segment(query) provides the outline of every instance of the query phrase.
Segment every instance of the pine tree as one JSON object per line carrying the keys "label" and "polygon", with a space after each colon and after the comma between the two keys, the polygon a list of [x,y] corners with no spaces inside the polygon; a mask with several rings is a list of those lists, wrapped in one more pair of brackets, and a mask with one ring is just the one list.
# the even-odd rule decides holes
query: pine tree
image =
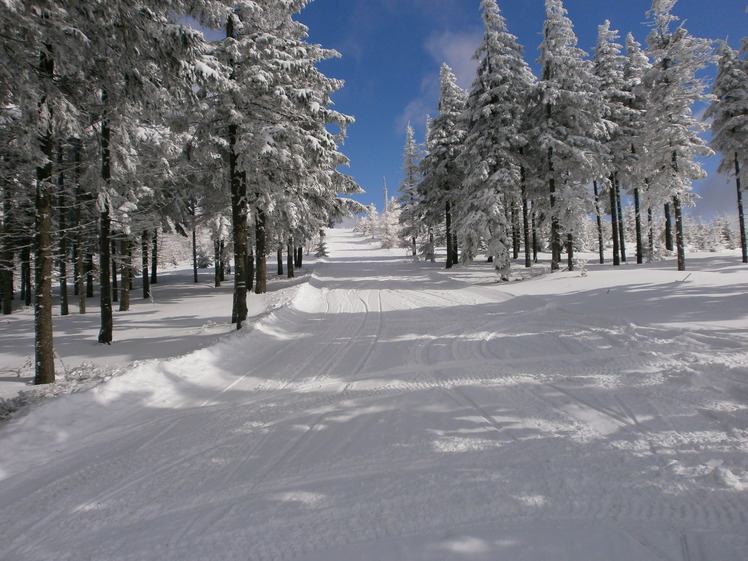
{"label": "pine tree", "polygon": [[418,186],[422,178],[420,168],[421,151],[416,141],[413,127],[408,123],[406,130],[406,137],[403,155],[403,170],[404,174],[398,190],[398,201],[401,207],[399,215],[399,220],[401,227],[399,235],[401,239],[407,242],[411,249],[411,253],[415,258],[418,249],[417,244],[423,229],[418,215],[419,199]]}
{"label": "pine tree", "polygon": [[726,42],[722,42],[719,49],[719,60],[717,76],[713,86],[714,100],[705,114],[705,118],[712,118],[711,130],[713,137],[710,145],[722,155],[719,171],[726,174],[735,176],[737,195],[738,216],[740,232],[740,241],[743,263],[748,263],[748,248],[746,242],[746,230],[741,179],[745,177],[744,167],[748,161],[748,62],[738,57],[738,52],[730,47]]}
{"label": "pine tree", "polygon": [[593,75],[591,62],[585,59],[585,53],[577,47],[578,41],[561,0],[546,0],[546,18],[544,26],[544,39],[540,46],[540,56],[538,60],[542,67],[542,77],[537,86],[537,103],[531,112],[533,141],[540,149],[544,160],[547,182],[548,202],[547,209],[550,216],[551,228],[552,270],[559,270],[562,245],[562,232],[566,234],[569,268],[573,267],[573,237],[585,216],[593,211],[593,204],[586,189],[587,185],[600,176],[606,167],[600,142],[608,134],[608,127],[602,116],[603,106],[597,81]]}
{"label": "pine tree", "polygon": [[458,261],[457,250],[452,225],[454,205],[457,201],[462,180],[462,172],[457,162],[457,158],[465,136],[462,117],[466,100],[466,93],[457,85],[455,76],[447,64],[441,66],[440,85],[439,114],[430,124],[427,135],[426,154],[421,162],[421,167],[424,177],[420,185],[420,202],[425,225],[432,229],[442,222],[443,216],[446,229],[447,268],[451,268]]}
{"label": "pine tree", "polygon": [[[510,237],[511,226],[507,219],[509,209],[524,198],[522,150],[528,142],[521,132],[522,117],[535,79],[523,58],[523,51],[515,36],[509,33],[504,19],[495,0],[484,0],[481,4],[485,29],[483,39],[474,56],[479,63],[476,78],[468,95],[464,117],[466,132],[463,149],[460,155],[460,166],[467,171],[459,196],[460,202],[456,213],[457,231],[462,244],[462,259],[468,262],[472,260],[484,242],[497,270],[506,278],[510,267],[512,244]],[[528,231],[525,212],[524,228]]]}
{"label": "pine tree", "polygon": [[711,41],[692,37],[682,25],[671,29],[678,18],[670,13],[676,0],[654,0],[649,14],[653,27],[647,39],[647,52],[653,64],[646,76],[647,86],[650,92],[646,115],[648,173],[651,183],[647,196],[649,205],[672,205],[675,221],[678,270],[685,270],[685,241],[683,233],[683,207],[692,204],[691,188],[693,182],[704,178],[706,174],[696,158],[713,154],[699,134],[707,128],[693,116],[693,103],[708,101],[703,81],[695,74],[713,59]]}

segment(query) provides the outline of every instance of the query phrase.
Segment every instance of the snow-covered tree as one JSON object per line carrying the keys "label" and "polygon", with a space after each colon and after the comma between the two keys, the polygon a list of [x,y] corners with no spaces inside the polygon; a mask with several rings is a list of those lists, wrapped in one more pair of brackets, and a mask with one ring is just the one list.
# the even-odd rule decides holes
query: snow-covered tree
{"label": "snow-covered tree", "polygon": [[642,194],[648,187],[649,180],[646,176],[646,163],[644,146],[646,146],[646,129],[645,122],[648,94],[644,79],[651,66],[649,60],[630,32],[626,38],[626,61],[624,67],[624,78],[625,90],[629,96],[626,103],[627,111],[623,125],[623,136],[631,142],[630,151],[630,157],[619,173],[623,182],[629,189],[629,194],[633,197],[635,210],[634,215],[636,250],[637,263],[642,263],[644,259],[643,221],[642,214]]}
{"label": "snow-covered tree", "polygon": [[719,56],[718,73],[712,89],[715,98],[705,114],[705,118],[711,118],[712,141],[711,146],[722,155],[719,171],[726,174],[735,175],[742,261],[748,264],[748,248],[746,242],[746,231],[741,180],[743,185],[748,184],[745,180],[745,166],[748,161],[748,62],[744,59],[739,58],[738,52],[730,47],[726,42],[722,42],[719,48]]}
{"label": "snow-covered tree", "polygon": [[524,213],[525,248],[529,251],[528,235],[527,202],[524,194],[522,152],[527,142],[521,131],[522,120],[534,79],[516,37],[509,33],[496,0],[482,0],[481,7],[483,12],[484,36],[474,56],[478,63],[477,75],[467,98],[464,115],[465,139],[459,159],[461,168],[466,171],[455,215],[456,229],[462,245],[462,260],[471,261],[483,245],[503,278],[507,277],[511,261],[512,242],[510,234],[512,227],[507,218],[512,205],[523,202]]}
{"label": "snow-covered tree", "polygon": [[408,123],[406,130],[406,137],[403,155],[403,177],[398,190],[398,201],[401,206],[399,216],[400,226],[400,238],[410,245],[413,257],[417,255],[417,243],[423,229],[421,222],[418,216],[418,202],[419,198],[418,187],[422,177],[420,167],[421,151],[416,141],[413,127]]}
{"label": "snow-covered tree", "polygon": [[609,128],[602,114],[602,101],[597,81],[592,72],[592,63],[587,59],[584,51],[577,47],[578,40],[561,0],[546,0],[546,17],[544,27],[544,39],[540,46],[539,63],[542,67],[542,76],[537,85],[537,103],[531,114],[533,140],[543,158],[547,180],[548,202],[547,208],[551,223],[552,270],[557,270],[560,264],[562,244],[562,232],[566,234],[569,253],[569,266],[573,268],[573,235],[583,217],[592,212],[593,206],[586,186],[603,174],[606,168],[601,142],[606,136]]}
{"label": "snow-covered tree", "polygon": [[465,107],[466,93],[457,84],[455,75],[447,64],[441,66],[440,83],[439,114],[431,122],[427,132],[426,154],[421,162],[421,168],[424,176],[419,188],[422,213],[426,226],[433,229],[444,220],[446,226],[447,268],[451,268],[458,260],[457,251],[452,223],[453,217],[453,208],[458,199],[463,173],[456,161],[465,136],[462,115]]}
{"label": "snow-covered tree", "polygon": [[646,76],[646,85],[650,92],[646,115],[647,164],[650,187],[647,192],[647,205],[672,205],[676,230],[677,264],[678,270],[685,270],[685,240],[683,235],[682,208],[692,203],[692,182],[703,179],[706,175],[697,157],[713,154],[699,134],[708,128],[693,115],[694,103],[709,101],[704,82],[696,74],[713,59],[712,42],[691,36],[682,24],[672,29],[678,18],[670,12],[677,0],[654,0],[649,14],[653,28],[647,39],[647,54],[653,63]]}

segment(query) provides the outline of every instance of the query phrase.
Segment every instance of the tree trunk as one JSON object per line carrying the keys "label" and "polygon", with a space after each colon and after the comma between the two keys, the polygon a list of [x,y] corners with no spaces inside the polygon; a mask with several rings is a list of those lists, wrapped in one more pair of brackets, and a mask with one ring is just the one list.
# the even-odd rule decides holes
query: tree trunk
{"label": "tree trunk", "polygon": [[448,269],[452,268],[455,263],[453,259],[452,242],[452,226],[451,205],[448,200],[446,203],[445,219],[446,221],[446,268]]}
{"label": "tree trunk", "polygon": [[569,271],[574,271],[574,260],[573,262],[574,256],[573,236],[572,232],[567,235],[567,266]]}
{"label": "tree trunk", "polygon": [[654,259],[654,251],[655,247],[654,232],[654,222],[653,211],[651,207],[647,208],[648,220],[648,262],[652,262]]}
{"label": "tree trunk", "polygon": [[279,243],[279,245],[277,249],[277,272],[278,276],[282,276],[284,274],[283,261],[283,250]]}
{"label": "tree trunk", "polygon": [[674,251],[674,243],[672,229],[671,206],[669,202],[664,205],[665,223],[665,246],[666,250],[670,251]]}
{"label": "tree trunk", "polygon": [[[98,339],[99,343],[111,344],[113,336],[113,316],[111,296],[111,281],[110,270],[111,262],[110,247],[111,225],[109,193],[105,193],[103,208],[100,213],[100,299],[101,325]],[[108,121],[105,117],[101,125],[101,175],[104,185],[104,189],[108,190],[111,178],[111,161],[110,142],[111,132]],[[106,107],[107,93],[104,89],[101,95],[103,105]]]}
{"label": "tree trunk", "polygon": [[625,233],[624,221],[620,190],[620,184],[617,172],[615,173],[615,187],[617,211],[618,223],[618,231],[620,239],[620,243],[619,248],[620,252],[621,262],[626,262],[626,256]]}
{"label": "tree trunk", "polygon": [[675,218],[676,239],[677,255],[677,271],[686,271],[685,256],[685,241],[683,229],[683,220],[680,195],[673,196],[673,207]]}
{"label": "tree trunk", "polygon": [[255,253],[252,244],[248,244],[247,267],[247,289],[249,293],[253,290],[253,286],[255,275]]}
{"label": "tree trunk", "polygon": [[3,315],[8,315],[12,314],[13,306],[13,273],[14,269],[13,234],[14,225],[11,216],[11,211],[13,204],[13,195],[11,191],[11,184],[7,181],[3,181],[3,218],[2,243],[0,246],[0,291],[2,294],[2,311]]}
{"label": "tree trunk", "polygon": [[122,267],[121,280],[121,290],[119,306],[119,311],[129,311],[130,303],[130,297],[129,280],[132,273],[132,256],[131,243],[128,237],[124,236],[121,243]]}
{"label": "tree trunk", "polygon": [[617,215],[617,203],[615,193],[615,177],[611,174],[610,181],[611,185],[610,190],[611,223],[612,227],[613,255],[613,266],[620,266],[621,262],[620,257],[620,240],[618,230],[620,224]]}
{"label": "tree trunk", "polygon": [[536,223],[536,216],[534,210],[531,215],[532,239],[532,243],[533,263],[538,264],[538,235]]}
{"label": "tree trunk", "polygon": [[523,218],[524,245],[525,259],[525,267],[528,268],[532,267],[531,244],[531,234],[529,220],[529,204],[524,183],[524,176],[525,172],[523,167],[522,170],[523,183],[522,192]]}
{"label": "tree trunk", "polygon": [[[221,279],[220,270],[221,268],[220,241],[215,239],[214,244],[214,287],[221,287]],[[194,270],[195,282],[197,282],[197,270],[195,266]],[[193,248],[194,246],[194,229],[193,231]]]}
{"label": "tree trunk", "polygon": [[556,189],[553,161],[553,149],[548,147],[549,194],[551,218],[551,271],[560,270],[561,252],[560,227],[555,207],[556,205],[556,199],[555,195]]}
{"label": "tree trunk", "polygon": [[111,246],[111,260],[112,282],[112,302],[118,302],[119,298],[119,291],[117,269],[116,247],[116,243],[115,239],[112,239]]}
{"label": "tree trunk", "polygon": [[67,227],[67,203],[65,191],[65,187],[63,167],[64,162],[62,145],[58,144],[57,156],[58,170],[57,176],[58,180],[58,190],[57,194],[58,202],[58,221],[59,241],[58,252],[59,274],[60,312],[61,317],[69,315],[69,304],[67,284],[67,242],[68,236],[66,231]]}
{"label": "tree trunk", "polygon": [[517,201],[513,200],[511,205],[512,223],[513,258],[516,261],[519,257],[521,242],[521,232],[519,220],[519,215]]}
{"label": "tree trunk", "polygon": [[151,273],[150,284],[157,284],[158,280],[158,228],[154,228],[152,240],[151,251]]}
{"label": "tree trunk", "polygon": [[76,245],[78,249],[75,262],[76,270],[76,288],[78,299],[79,314],[86,314],[86,288],[85,284],[86,278],[86,271],[85,254],[80,243],[83,237],[83,235],[80,231],[77,236],[79,241]]}
{"label": "tree trunk", "polygon": [[21,253],[21,299],[26,307],[31,306],[32,300],[32,284],[31,261],[31,248],[30,246],[31,240],[27,239],[23,242],[24,244]]}
{"label": "tree trunk", "polygon": [[94,295],[94,271],[95,273],[94,257],[93,253],[87,253],[86,270],[86,297],[91,299]]}
{"label": "tree trunk", "polygon": [[196,231],[193,226],[191,238],[192,244],[192,254],[193,276],[193,283],[196,284],[199,282],[198,273],[198,259],[196,241]]}
{"label": "tree trunk", "polygon": [[[37,177],[35,203],[35,298],[34,306],[35,318],[35,371],[34,384],[47,384],[55,381],[52,315],[52,282],[53,260],[52,240],[53,224],[52,215],[53,209],[51,180],[52,178],[53,144],[51,123],[51,108],[46,108],[50,115],[46,116],[38,137],[40,148],[45,160],[43,165],[37,167]],[[44,78],[51,81],[54,69],[51,46],[46,46],[40,55],[39,69]],[[43,98],[40,104],[40,114],[47,99]]]}
{"label": "tree trunk", "polygon": [[739,222],[742,257],[742,263],[748,263],[748,247],[746,241],[746,228],[742,193],[740,177],[740,166],[737,153],[735,152],[734,161],[736,177],[737,197],[738,214]]}
{"label": "tree trunk", "polygon": [[636,240],[636,256],[637,264],[643,264],[643,239],[641,213],[640,191],[638,187],[634,189],[635,218]]}
{"label": "tree trunk", "polygon": [[143,299],[148,299],[151,297],[149,268],[149,232],[145,229],[141,235],[141,255],[142,277]]}
{"label": "tree trunk", "polygon": [[598,187],[597,181],[593,181],[594,196],[594,200],[596,215],[596,219],[598,238],[599,260],[599,264],[604,264],[604,248],[605,244],[604,240],[602,218],[602,212],[600,206],[599,188]]}
{"label": "tree trunk", "polygon": [[261,209],[257,209],[256,234],[256,274],[255,293],[262,294],[267,292],[267,273],[266,250],[266,220],[264,211]]}
{"label": "tree trunk", "polygon": [[289,236],[287,247],[287,278],[295,278],[294,265],[294,251],[293,238]]}
{"label": "tree trunk", "polygon": [[303,262],[303,247],[298,247],[296,250],[296,254],[295,267],[298,269],[302,268]]}
{"label": "tree trunk", "polygon": [[230,151],[229,156],[229,168],[231,188],[232,222],[232,230],[234,246],[235,267],[234,276],[234,310],[231,317],[239,330],[243,323],[246,319],[248,311],[246,302],[247,296],[247,271],[248,237],[248,206],[245,175],[238,167],[238,154],[236,148],[238,137],[238,125],[231,124],[228,131]]}

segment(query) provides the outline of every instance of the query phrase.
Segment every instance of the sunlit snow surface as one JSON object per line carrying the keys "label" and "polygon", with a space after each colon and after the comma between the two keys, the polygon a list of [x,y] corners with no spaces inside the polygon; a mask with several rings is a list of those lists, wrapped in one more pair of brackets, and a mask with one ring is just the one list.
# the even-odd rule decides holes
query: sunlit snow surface
{"label": "sunlit snow surface", "polygon": [[[689,273],[678,273],[672,262],[635,266],[589,266],[587,277],[573,271],[499,284],[489,265],[443,270],[443,263],[412,263],[400,250],[382,250],[345,229],[328,232],[330,257],[315,264],[306,277],[262,298],[250,295],[254,321],[234,334],[219,316],[230,308],[230,287],[215,292],[203,286],[204,299],[185,287],[158,287],[168,302],[154,302],[153,324],[163,322],[158,341],[142,339],[143,357],[169,356],[208,345],[180,358],[145,361],[88,391],[52,398],[19,412],[0,425],[0,559],[9,561],[745,561],[748,552],[748,271],[735,253],[689,256]],[[130,320],[118,314],[119,340],[110,348],[96,346],[76,331],[74,321],[55,331],[68,356],[107,354],[125,364],[138,357],[138,336],[151,337],[157,330],[136,310]],[[15,334],[11,359],[24,342],[19,322],[3,324],[0,337]]]}

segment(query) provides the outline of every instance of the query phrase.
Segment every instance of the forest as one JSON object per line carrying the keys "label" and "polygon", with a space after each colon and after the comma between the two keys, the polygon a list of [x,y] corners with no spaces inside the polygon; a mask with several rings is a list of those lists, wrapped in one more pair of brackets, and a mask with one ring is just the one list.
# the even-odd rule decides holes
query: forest
{"label": "forest", "polygon": [[[340,54],[307,41],[307,27],[293,19],[309,0],[232,1],[228,0],[114,0],[102,2],[47,0],[7,0],[1,4],[0,96],[2,223],[0,234],[0,290],[3,314],[11,314],[15,296],[35,308],[35,383],[54,382],[52,293],[59,289],[60,314],[68,314],[72,298],[84,314],[98,284],[101,345],[113,341],[113,309],[128,311],[132,275],[142,274],[144,298],[157,279],[158,236],[175,232],[195,239],[197,230],[211,232],[218,284],[226,263],[233,263],[234,292],[232,321],[240,329],[247,316],[247,293],[267,291],[267,256],[286,254],[288,275],[303,262],[303,248],[324,228],[345,216],[363,215],[368,209],[349,197],[362,191],[353,178],[340,171],[349,162],[339,148],[354,118],[333,109],[331,97],[344,83],[324,75],[316,65]],[[748,102],[745,50],[691,35],[674,12],[674,0],[654,0],[648,16],[652,28],[644,46],[603,23],[592,57],[580,49],[562,0],[547,0],[538,76],[534,75],[515,36],[510,33],[496,0],[480,1],[485,33],[475,55],[479,67],[471,88],[462,90],[448,65],[443,65],[438,113],[430,120],[424,146],[417,143],[409,126],[404,150],[403,177],[394,206],[396,238],[412,252],[433,259],[435,245],[445,245],[448,268],[486,254],[504,280],[517,259],[530,268],[543,250],[550,251],[551,270],[576,267],[575,252],[596,243],[602,261],[609,244],[615,266],[627,260],[627,246],[638,264],[675,253],[679,271],[686,268],[685,210],[693,204],[692,184],[706,175],[698,158],[720,152],[721,169],[736,181],[739,235],[728,221],[719,228],[725,243],[739,244],[747,263],[741,180],[746,153]],[[208,41],[200,29],[222,30],[224,39]],[[716,64],[716,77],[709,88],[702,72]]]}

